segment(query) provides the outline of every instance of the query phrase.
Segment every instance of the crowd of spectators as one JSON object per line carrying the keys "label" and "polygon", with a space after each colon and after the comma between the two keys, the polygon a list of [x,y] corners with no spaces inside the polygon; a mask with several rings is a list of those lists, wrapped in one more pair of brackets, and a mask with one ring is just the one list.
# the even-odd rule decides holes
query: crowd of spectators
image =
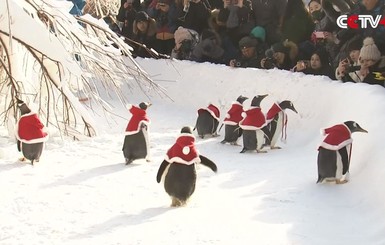
{"label": "crowd of spectators", "polygon": [[338,28],[337,19],[340,15],[370,15],[375,18],[379,15],[385,16],[385,0],[361,0],[355,3],[348,0],[311,0],[306,4],[301,0],[144,0],[121,0],[121,5],[114,30],[126,38],[127,42],[134,48],[133,56],[152,57],[153,52],[177,59],[228,65],[234,67],[269,69],[275,68],[316,75],[322,75],[343,81],[360,82],[384,85],[385,79],[385,20],[376,27],[358,28]]}

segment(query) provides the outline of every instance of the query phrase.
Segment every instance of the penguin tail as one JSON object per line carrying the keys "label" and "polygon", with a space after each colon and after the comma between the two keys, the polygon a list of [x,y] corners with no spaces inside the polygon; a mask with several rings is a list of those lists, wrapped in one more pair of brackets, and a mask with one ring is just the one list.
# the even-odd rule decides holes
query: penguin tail
{"label": "penguin tail", "polygon": [[222,123],[218,131],[219,132],[220,132],[224,124],[225,123]]}
{"label": "penguin tail", "polygon": [[316,183],[317,183],[317,184],[322,182],[324,179],[325,178],[322,178],[319,174],[318,179]]}

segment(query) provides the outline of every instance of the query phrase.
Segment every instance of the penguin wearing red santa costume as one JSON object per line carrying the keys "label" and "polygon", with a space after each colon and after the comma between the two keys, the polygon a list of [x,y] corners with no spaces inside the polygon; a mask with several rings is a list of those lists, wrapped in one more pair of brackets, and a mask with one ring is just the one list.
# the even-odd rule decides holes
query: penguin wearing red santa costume
{"label": "penguin wearing red santa costume", "polygon": [[244,153],[248,151],[256,151],[260,153],[263,153],[267,151],[262,151],[262,147],[264,140],[264,136],[268,133],[262,132],[265,130],[266,120],[265,116],[261,110],[260,105],[261,101],[269,95],[259,95],[252,98],[251,106],[248,110],[244,112],[244,117],[239,125],[243,130],[243,150],[239,153]]}
{"label": "penguin wearing red santa costume", "polygon": [[214,137],[218,136],[217,133],[217,129],[219,124],[220,116],[220,111],[217,106],[214,105],[210,103],[206,108],[202,108],[198,109],[198,116],[194,130],[196,129],[198,133],[198,134],[202,139],[206,136],[210,135]]}
{"label": "penguin wearing red santa costume", "polygon": [[167,152],[167,154],[164,160],[161,164],[158,170],[156,179],[159,184],[163,179],[165,191],[168,193],[172,200],[171,206],[175,207],[185,205],[188,200],[195,190],[197,176],[196,171],[196,164],[202,164],[208,167],[213,171],[216,172],[217,168],[216,164],[209,159],[202,155],[200,155],[195,147],[195,138],[190,127],[183,127],[180,134],[175,143]]}
{"label": "penguin wearing red santa costume", "polygon": [[346,122],[321,130],[321,134],[326,135],[318,150],[318,158],[317,162],[318,166],[318,178],[317,183],[322,183],[323,181],[334,182],[337,184],[343,184],[348,182],[349,175],[349,171],[352,149],[352,141],[351,134],[355,132],[368,132],[355,122],[353,121],[346,121]]}
{"label": "penguin wearing red santa costume", "polygon": [[248,98],[241,95],[237,98],[236,102],[233,102],[231,107],[227,113],[227,115],[223,123],[225,126],[225,137],[223,141],[221,141],[222,144],[229,143],[232,145],[237,145],[237,141],[240,136],[242,136],[242,130],[239,126],[239,122],[244,118],[242,118],[242,114],[244,111],[243,106],[243,102],[248,99]]}
{"label": "penguin wearing red santa costume", "polygon": [[286,100],[279,103],[278,102],[273,104],[266,115],[267,126],[266,124],[267,130],[265,131],[269,132],[269,137],[265,137],[266,142],[265,143],[270,146],[271,149],[282,149],[278,146],[276,146],[279,137],[281,136],[281,139],[286,140],[286,130],[288,119],[287,115],[285,111],[287,109],[291,110],[296,113],[298,113],[295,108],[292,102],[288,100]]}
{"label": "penguin wearing red santa costume", "polygon": [[129,112],[133,115],[129,121],[125,131],[125,137],[123,147],[122,149],[125,160],[126,165],[131,164],[134,160],[141,159],[145,159],[148,161],[149,152],[149,148],[148,127],[150,123],[150,119],[148,117],[146,112],[147,108],[152,105],[149,103],[141,102],[138,106],[132,105],[129,106]]}
{"label": "penguin wearing red santa costume", "polygon": [[48,135],[43,124],[41,122],[37,114],[31,111],[29,107],[21,100],[17,99],[18,106],[21,112],[21,116],[16,125],[16,130],[15,130],[17,141],[17,147],[19,152],[22,151],[23,157],[19,160],[24,161],[27,159],[30,160],[32,165],[36,162],[39,162],[41,155],[43,151],[45,142],[48,140]]}

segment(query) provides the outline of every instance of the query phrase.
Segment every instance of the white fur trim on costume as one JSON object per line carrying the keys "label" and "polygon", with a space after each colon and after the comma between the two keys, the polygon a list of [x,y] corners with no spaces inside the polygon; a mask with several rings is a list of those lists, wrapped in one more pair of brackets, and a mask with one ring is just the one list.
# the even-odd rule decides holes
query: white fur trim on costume
{"label": "white fur trim on costume", "polygon": [[227,120],[228,121],[224,121],[223,124],[228,125],[234,126],[239,124],[233,121]]}
{"label": "white fur trim on costume", "polygon": [[141,129],[140,124],[141,126],[141,122],[142,123],[148,126],[150,123],[151,125],[151,123],[144,120],[143,120],[139,122],[138,125],[139,126],[137,130],[135,131],[125,131],[125,135],[127,136],[128,135],[133,135],[138,133]]}
{"label": "white fur trim on costume", "polygon": [[201,162],[201,158],[200,160],[199,156],[195,158],[188,162],[189,161],[186,161],[179,157],[174,157],[170,159],[169,159],[167,155],[166,154],[165,160],[170,163],[175,163],[180,164],[191,165],[196,163],[200,163]]}
{"label": "white fur trim on costume", "polygon": [[227,113],[225,119],[226,117],[226,119],[231,117],[230,114]]}
{"label": "white fur trim on costume", "polygon": [[184,155],[188,155],[190,152],[190,148],[188,146],[184,146],[186,147],[183,147],[182,152]]}
{"label": "white fur trim on costume", "polygon": [[133,106],[132,104],[127,104],[126,107],[129,111]]}
{"label": "white fur trim on costume", "polygon": [[17,135],[17,139],[23,143],[31,144],[38,143],[42,143],[48,141],[49,136],[48,135],[42,138],[39,138],[30,140],[20,139],[17,133],[16,137]]}
{"label": "white fur trim on costume", "polygon": [[335,151],[340,149],[348,145],[349,144],[351,144],[353,140],[351,138],[342,142],[338,145],[331,145],[325,142],[322,142],[320,146],[321,147],[322,147],[329,150],[333,150]]}
{"label": "white fur trim on costume", "polygon": [[219,121],[220,119],[216,116],[214,112],[207,108],[203,108],[210,113],[215,120]]}
{"label": "white fur trim on costume", "polygon": [[265,126],[267,124],[263,124],[261,127],[257,127],[248,125],[240,125],[240,129],[241,128],[244,130],[259,130]]}
{"label": "white fur trim on costume", "polygon": [[246,112],[242,112],[241,114],[242,118],[245,118],[247,116]]}
{"label": "white fur trim on costume", "polygon": [[325,130],[325,128],[321,128],[323,129],[320,129],[320,134],[324,136],[326,135]]}
{"label": "white fur trim on costume", "polygon": [[230,104],[234,105],[234,104],[239,105],[243,106],[242,105],[241,103],[237,101],[234,101]]}
{"label": "white fur trim on costume", "polygon": [[179,134],[177,138],[184,136],[190,137],[194,139],[195,139],[195,136],[193,134],[187,133],[183,133]]}

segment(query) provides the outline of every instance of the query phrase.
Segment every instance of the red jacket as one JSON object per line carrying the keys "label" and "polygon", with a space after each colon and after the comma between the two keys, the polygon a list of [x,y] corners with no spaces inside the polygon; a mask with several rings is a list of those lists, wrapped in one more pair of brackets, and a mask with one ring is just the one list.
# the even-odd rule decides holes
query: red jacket
{"label": "red jacket", "polygon": [[195,137],[191,134],[186,133],[182,133],[177,139],[175,144],[167,151],[167,156],[166,154],[165,160],[171,163],[176,163],[189,165],[200,162],[199,154],[195,147]]}
{"label": "red jacket", "polygon": [[211,104],[208,104],[210,105],[206,108],[200,108],[198,111],[198,115],[199,115],[204,111],[208,111],[215,120],[219,121],[220,119],[220,111],[215,105]]}
{"label": "red jacket", "polygon": [[260,107],[252,107],[244,113],[247,115],[244,118],[240,123],[240,127],[245,130],[255,130],[260,129],[266,125],[266,121],[265,116],[262,112]]}
{"label": "red jacket", "polygon": [[322,143],[321,143],[320,147],[331,150],[338,150],[352,143],[351,133],[348,127],[344,124],[339,124],[332,127],[321,130],[321,133],[326,136]]}
{"label": "red jacket", "polygon": [[29,143],[29,144],[45,142],[48,138],[48,134],[47,133],[43,131],[44,126],[39,119],[36,113],[27,113],[29,114],[22,115],[17,123],[16,128],[16,135],[17,139],[24,143]]}
{"label": "red jacket", "polygon": [[135,106],[131,106],[131,107],[129,110],[132,115],[132,116],[127,126],[125,131],[125,135],[132,135],[137,133],[140,131],[140,127],[142,123],[148,125],[150,122],[146,114],[146,110],[144,110],[140,108]]}
{"label": "red jacket", "polygon": [[267,121],[269,121],[273,120],[276,115],[280,112],[283,111],[281,107],[276,103],[274,103],[267,113],[266,118]]}
{"label": "red jacket", "polygon": [[238,125],[241,120],[243,119],[242,114],[244,112],[243,107],[243,105],[238,102],[234,102],[231,107],[227,114],[226,118],[224,120],[224,124],[229,125]]}

